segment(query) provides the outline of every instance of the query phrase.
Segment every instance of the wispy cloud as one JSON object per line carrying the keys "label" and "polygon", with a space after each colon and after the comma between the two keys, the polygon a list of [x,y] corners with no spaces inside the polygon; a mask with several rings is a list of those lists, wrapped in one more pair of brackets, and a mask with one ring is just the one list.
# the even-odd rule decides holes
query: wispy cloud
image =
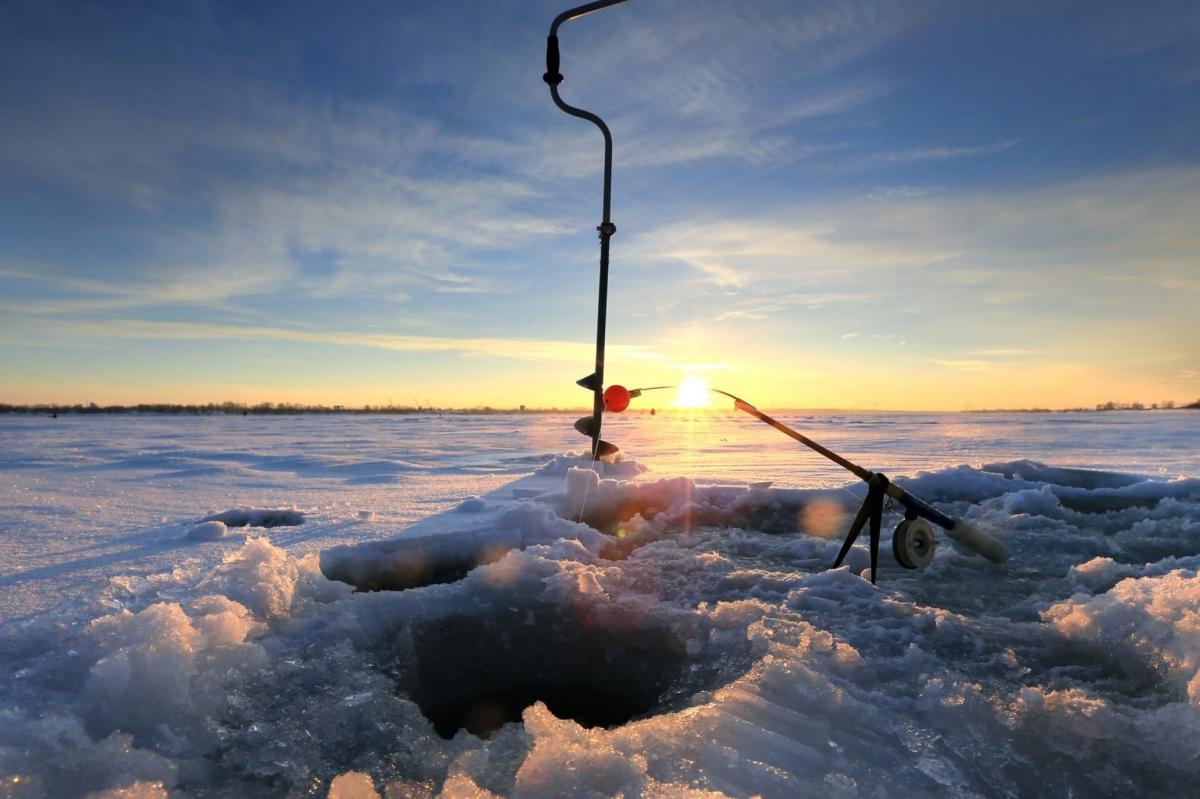
{"label": "wispy cloud", "polygon": [[1184,2],[1175,5],[1168,13],[1148,13],[1135,7],[1118,4],[1090,18],[1087,23],[1092,33],[1089,51],[1111,58],[1127,58],[1170,48],[1193,49],[1200,30],[1200,9],[1194,3]]}
{"label": "wispy cloud", "polygon": [[[973,302],[1017,290],[1023,298],[1067,290],[1092,296],[1127,294],[1131,287],[1107,280],[1120,277],[1136,279],[1135,292],[1195,286],[1193,254],[1200,248],[1200,231],[1192,222],[1200,216],[1200,168],[1123,173],[1017,191],[950,193],[913,198],[877,196],[816,207],[800,205],[752,218],[672,222],[637,236],[628,246],[634,259],[679,261],[719,285],[764,287],[782,303],[789,295],[816,302],[813,284],[837,286],[829,296],[831,301],[857,300],[857,292],[846,292],[847,275],[866,287],[907,283],[923,291],[934,277],[941,286],[976,292]],[[913,282],[926,272],[929,280]]]}
{"label": "wispy cloud", "polygon": [[[842,291],[824,295],[807,292],[789,295],[788,289],[799,274],[810,278],[892,267],[915,267],[955,256],[956,251],[936,249],[912,241],[904,248],[886,247],[849,237],[831,221],[812,223],[813,215],[809,209],[796,209],[789,213],[775,213],[771,217],[713,222],[697,220],[667,225],[638,236],[629,245],[634,259],[675,261],[688,265],[716,285],[738,287],[778,279],[787,279],[786,286],[772,285],[771,291],[784,296],[771,301],[792,304],[854,301],[861,293]],[[828,220],[828,211],[821,213]]]}
{"label": "wispy cloud", "polygon": [[269,258],[264,255],[251,263],[236,262],[196,265],[176,264],[144,279],[123,276],[110,280],[79,277],[49,265],[34,266],[26,262],[0,260],[0,276],[10,280],[40,285],[52,290],[57,296],[33,302],[10,303],[6,306],[11,312],[30,314],[73,314],[125,310],[147,306],[193,304],[239,312],[226,301],[234,298],[268,294],[277,291],[291,279],[295,269],[279,254]]}
{"label": "wispy cloud", "polygon": [[806,293],[786,293],[772,297],[756,297],[734,300],[733,308],[718,315],[715,320],[722,321],[738,319],[755,320],[767,319],[783,311],[795,308],[813,310],[832,305],[841,305],[864,301],[870,298],[871,294],[859,292],[808,292]]}
{"label": "wispy cloud", "polygon": [[975,359],[931,359],[930,362],[955,371],[974,373],[989,372],[1008,364],[989,360]]}
{"label": "wispy cloud", "polygon": [[670,364],[669,368],[691,373],[699,373],[713,371],[736,371],[738,367],[723,363],[681,363],[679,364]]}
{"label": "wispy cloud", "polygon": [[[530,361],[544,361],[577,363],[586,362],[594,353],[589,343],[538,339],[502,338],[460,338],[393,335],[343,331],[314,331],[265,326],[252,326],[124,320],[58,322],[47,325],[46,332],[68,337],[148,340],[231,340],[252,341],[267,340],[356,347],[418,353],[441,352]],[[607,349],[616,358],[643,361],[664,361],[669,357],[642,346],[614,344]]]}
{"label": "wispy cloud", "polygon": [[992,349],[974,350],[968,354],[984,357],[1017,357],[1028,356],[1034,354],[1034,350],[1019,348],[990,348]]}
{"label": "wispy cloud", "polygon": [[952,146],[918,147],[905,150],[874,153],[870,155],[870,159],[875,162],[908,164],[927,161],[942,161],[991,155],[1011,149],[1021,142],[1022,138],[1009,138],[985,145],[969,146]]}

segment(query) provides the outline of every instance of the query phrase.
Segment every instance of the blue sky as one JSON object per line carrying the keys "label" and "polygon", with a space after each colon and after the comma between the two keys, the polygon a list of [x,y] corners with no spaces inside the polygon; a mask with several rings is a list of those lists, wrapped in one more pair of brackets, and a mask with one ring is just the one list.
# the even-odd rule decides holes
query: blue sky
{"label": "blue sky", "polygon": [[[604,116],[616,139],[609,377],[634,386],[696,373],[769,406],[966,408],[1195,399],[1200,380],[1200,6],[1194,3],[630,2],[562,28],[564,98]],[[0,402],[270,401],[584,406],[588,397],[571,383],[590,370],[602,143],[594,128],[555,109],[541,80],[546,29],[561,3],[12,3],[0,7]]]}

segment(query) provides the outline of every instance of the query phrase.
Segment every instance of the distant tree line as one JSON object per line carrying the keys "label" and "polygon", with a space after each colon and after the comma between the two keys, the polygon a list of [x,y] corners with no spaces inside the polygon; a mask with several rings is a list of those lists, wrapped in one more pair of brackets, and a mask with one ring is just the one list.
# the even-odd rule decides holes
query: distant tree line
{"label": "distant tree line", "polygon": [[187,415],[244,415],[350,414],[355,415],[383,414],[474,414],[547,413],[580,412],[579,408],[545,408],[529,409],[523,405],[516,408],[497,408],[490,406],[467,408],[441,408],[430,406],[367,405],[356,407],[341,405],[315,405],[291,403],[268,403],[248,404],[231,402],[196,404],[144,403],[133,405],[100,405],[93,403],[71,405],[47,404],[20,405],[0,403],[0,413],[52,415],[82,414],[164,414]]}
{"label": "distant tree line", "polygon": [[1148,406],[1138,402],[1128,403],[1121,403],[1110,401],[1095,406],[1095,410],[1099,411],[1122,410],[1156,410],[1163,409],[1170,410],[1178,407],[1188,409],[1200,409],[1200,400],[1189,404],[1177,406],[1173,400],[1168,400],[1161,403],[1154,403]]}
{"label": "distant tree line", "polygon": [[[11,414],[63,415],[116,414],[213,415],[291,415],[312,414],[391,415],[421,414],[462,415],[536,413],[554,414],[586,412],[591,409],[550,407],[544,408],[528,408],[524,404],[514,409],[483,406],[464,408],[442,408],[431,406],[364,405],[355,407],[342,405],[316,405],[293,403],[266,403],[250,404],[231,402],[197,404],[143,403],[132,405],[101,405],[91,402],[84,404],[0,404],[0,413]],[[982,409],[969,411],[973,413],[1044,413],[1124,410],[1200,409],[1200,400],[1189,404],[1177,405],[1173,400],[1154,404],[1106,402],[1091,408],[1076,408],[1053,410],[1045,408],[998,409]]]}
{"label": "distant tree line", "polygon": [[1046,408],[986,409],[970,411],[976,413],[1068,413],[1077,412],[1130,410],[1137,411],[1169,410],[1178,409],[1200,409],[1200,400],[1189,404],[1180,405],[1171,399],[1160,403],[1153,403],[1148,406],[1141,402],[1124,403],[1112,401],[1097,404],[1093,407],[1082,407],[1054,410]]}

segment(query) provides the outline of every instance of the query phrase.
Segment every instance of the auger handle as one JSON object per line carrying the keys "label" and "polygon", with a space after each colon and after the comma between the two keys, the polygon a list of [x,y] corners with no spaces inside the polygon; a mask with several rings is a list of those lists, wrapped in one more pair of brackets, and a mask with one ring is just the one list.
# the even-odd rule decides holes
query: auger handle
{"label": "auger handle", "polygon": [[559,70],[560,68],[560,55],[557,35],[551,34],[547,39],[546,62],[546,71],[543,76],[543,80],[548,84],[553,85],[557,85],[563,81],[563,77]]}
{"label": "auger handle", "polygon": [[559,26],[565,22],[581,17],[594,12],[626,1],[627,0],[596,0],[596,1],[566,10],[558,15],[551,24],[550,31],[550,36],[554,37]]}
{"label": "auger handle", "polygon": [[551,24],[547,41],[546,62],[546,72],[543,77],[544,81],[551,86],[556,86],[564,80],[560,70],[560,57],[557,33],[557,29],[563,23],[586,15],[610,6],[618,4],[627,0],[597,0],[597,1],[566,10],[557,16]]}

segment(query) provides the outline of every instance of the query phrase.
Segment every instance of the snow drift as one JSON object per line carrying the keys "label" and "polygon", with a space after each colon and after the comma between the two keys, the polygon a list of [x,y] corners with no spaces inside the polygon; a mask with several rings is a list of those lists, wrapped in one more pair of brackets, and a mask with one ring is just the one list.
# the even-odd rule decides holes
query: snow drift
{"label": "snow drift", "polygon": [[[827,570],[860,487],[823,491],[698,485],[690,479],[639,479],[635,468],[603,476],[562,463],[391,540],[299,557],[252,537],[206,574],[176,572],[139,580],[115,580],[103,596],[56,619],[36,618],[6,628],[0,694],[0,773],[13,796],[77,796],[100,790],[137,789],[145,795],[326,795],[461,796],[1021,796],[1187,794],[1200,774],[1200,634],[1194,609],[1200,598],[1200,481],[1086,472],[1020,461],[914,475],[903,485],[1004,539],[1013,556],[1003,568],[942,542],[929,569],[912,573],[884,560],[877,588],[858,575],[867,560],[860,550],[843,569]],[[404,577],[413,562],[444,581]]]}

